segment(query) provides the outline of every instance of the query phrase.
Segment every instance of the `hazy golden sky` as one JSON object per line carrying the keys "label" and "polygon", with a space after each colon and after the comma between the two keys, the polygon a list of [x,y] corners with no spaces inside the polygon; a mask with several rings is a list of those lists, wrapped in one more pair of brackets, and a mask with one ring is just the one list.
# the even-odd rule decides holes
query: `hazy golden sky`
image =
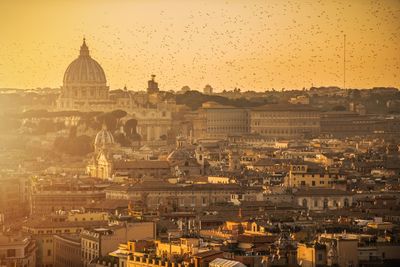
{"label": "hazy golden sky", "polygon": [[185,85],[195,89],[201,89],[208,83],[218,90],[235,88],[263,90],[274,88],[298,88],[314,86],[334,85],[343,86],[343,34],[347,34],[347,87],[400,86],[400,0],[322,0],[318,1],[310,0],[287,1],[281,0],[211,0],[207,1],[181,0],[0,0],[0,87],[28,88],[61,86],[64,72],[70,62],[77,57],[84,35],[92,55],[104,68],[111,89],[120,88],[126,84],[131,90],[144,90],[150,74],[156,74],[161,90],[178,89]]}

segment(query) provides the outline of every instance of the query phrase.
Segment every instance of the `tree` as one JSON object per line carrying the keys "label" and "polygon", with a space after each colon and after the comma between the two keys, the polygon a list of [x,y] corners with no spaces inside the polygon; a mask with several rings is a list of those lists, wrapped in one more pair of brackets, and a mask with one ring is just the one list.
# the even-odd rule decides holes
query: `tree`
{"label": "tree", "polygon": [[67,154],[75,156],[84,156],[93,151],[92,141],[90,137],[85,135],[80,136],[76,136],[74,133],[70,134],[68,138],[62,137],[57,137],[54,142],[54,149],[59,152],[65,154]]}
{"label": "tree", "polygon": [[126,116],[127,114],[127,112],[123,110],[119,109],[117,110],[115,110],[111,112],[111,115],[118,119],[120,119]]}
{"label": "tree", "polygon": [[126,134],[127,137],[129,138],[135,135],[136,134],[137,120],[135,119],[131,119],[127,121],[126,121],[124,126],[124,130]]}
{"label": "tree", "polygon": [[121,134],[116,134],[114,137],[115,141],[121,145],[121,146],[125,147],[129,147],[131,146],[131,142],[125,135]]}

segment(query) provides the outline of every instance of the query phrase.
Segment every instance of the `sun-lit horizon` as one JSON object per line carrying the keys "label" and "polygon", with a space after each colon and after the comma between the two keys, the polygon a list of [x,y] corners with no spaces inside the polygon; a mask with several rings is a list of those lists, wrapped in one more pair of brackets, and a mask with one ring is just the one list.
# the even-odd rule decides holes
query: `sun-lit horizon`
{"label": "sun-lit horizon", "polygon": [[101,64],[105,72],[110,89],[122,88],[125,84],[130,90],[144,90],[151,74],[155,74],[161,90],[178,90],[186,85],[195,90],[200,90],[209,83],[217,91],[238,87],[243,90],[298,89],[314,86],[343,86],[343,35],[346,34],[346,88],[369,88],[377,86],[400,87],[400,15],[400,0],[374,1],[277,1],[178,1],[129,1],[125,0],[111,1],[48,1],[44,0],[30,1],[15,1],[5,0],[0,3],[2,14],[0,20],[0,88],[15,88],[60,87],[65,70],[72,61],[77,58],[83,37],[85,37],[92,57]]}

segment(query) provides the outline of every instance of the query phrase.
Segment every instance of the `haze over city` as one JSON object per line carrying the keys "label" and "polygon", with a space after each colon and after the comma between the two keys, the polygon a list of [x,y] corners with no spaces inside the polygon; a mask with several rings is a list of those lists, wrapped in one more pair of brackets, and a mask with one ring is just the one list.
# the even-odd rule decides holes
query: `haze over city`
{"label": "haze over city", "polygon": [[400,267],[400,0],[288,0],[0,0],[0,267]]}
{"label": "haze over city", "polygon": [[65,67],[77,57],[82,40],[85,35],[92,57],[101,64],[107,74],[107,81],[110,88],[121,88],[125,85],[132,90],[142,90],[150,74],[156,73],[162,90],[179,90],[184,84],[193,89],[201,89],[209,83],[218,91],[238,87],[244,90],[265,90],[287,88],[299,89],[314,86],[343,86],[343,37],[346,33],[346,88],[369,88],[377,86],[400,87],[400,15],[400,0],[370,1],[359,0],[349,1],[290,1],[268,0],[234,1],[163,1],[159,0],[141,1],[115,0],[86,1],[46,0],[24,1],[2,0],[0,4],[1,15],[0,20],[0,88],[13,88],[60,87]]}

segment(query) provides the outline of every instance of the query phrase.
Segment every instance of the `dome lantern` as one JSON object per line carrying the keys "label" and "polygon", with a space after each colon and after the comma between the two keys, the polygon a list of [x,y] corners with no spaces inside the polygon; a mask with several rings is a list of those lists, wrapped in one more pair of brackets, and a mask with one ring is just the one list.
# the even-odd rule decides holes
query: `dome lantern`
{"label": "dome lantern", "polygon": [[84,37],[83,40],[83,44],[81,45],[80,52],[80,56],[89,56],[89,50],[87,44],[86,46],[86,41]]}

